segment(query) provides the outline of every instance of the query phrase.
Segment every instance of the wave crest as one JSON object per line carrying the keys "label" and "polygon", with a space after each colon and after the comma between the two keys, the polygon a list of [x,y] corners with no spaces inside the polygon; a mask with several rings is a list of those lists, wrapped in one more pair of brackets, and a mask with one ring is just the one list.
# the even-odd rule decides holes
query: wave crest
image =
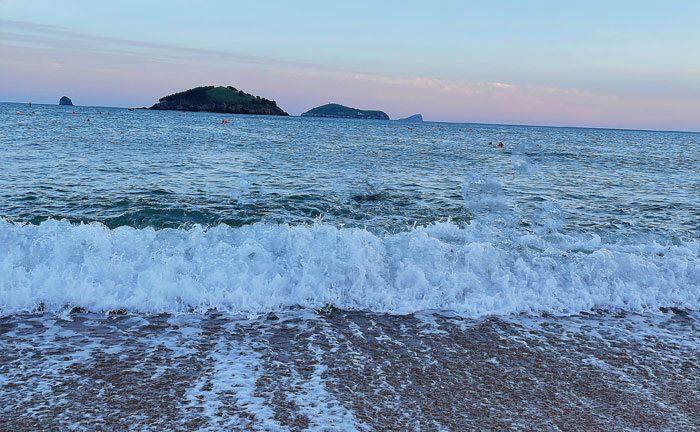
{"label": "wave crest", "polygon": [[532,313],[570,314],[597,309],[643,312],[669,306],[695,310],[700,308],[700,242],[694,241],[666,245],[648,238],[607,243],[594,235],[570,236],[556,233],[548,236],[521,231],[500,229],[477,223],[461,226],[446,222],[395,234],[379,235],[360,229],[336,227],[322,222],[308,227],[258,223],[237,228],[221,225],[213,228],[167,229],[158,230],[122,227],[111,230],[100,224],[73,225],[66,221],[49,220],[39,225],[19,225],[0,220],[0,312],[4,314],[32,311],[41,303],[47,311],[59,311],[74,305],[96,312],[120,309],[152,313],[214,308],[235,312],[258,313],[298,306],[317,308],[331,303],[340,308],[404,314],[429,309],[444,309],[468,316]]}

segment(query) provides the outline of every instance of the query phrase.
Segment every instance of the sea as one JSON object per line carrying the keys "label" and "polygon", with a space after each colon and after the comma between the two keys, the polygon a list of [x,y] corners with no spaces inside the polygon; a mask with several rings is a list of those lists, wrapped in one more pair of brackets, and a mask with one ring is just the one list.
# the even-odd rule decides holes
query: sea
{"label": "sea", "polygon": [[238,431],[466,431],[471,430],[614,431],[692,431],[700,428],[700,133],[443,123],[256,116],[1,103],[0,108],[0,430],[5,431]]}

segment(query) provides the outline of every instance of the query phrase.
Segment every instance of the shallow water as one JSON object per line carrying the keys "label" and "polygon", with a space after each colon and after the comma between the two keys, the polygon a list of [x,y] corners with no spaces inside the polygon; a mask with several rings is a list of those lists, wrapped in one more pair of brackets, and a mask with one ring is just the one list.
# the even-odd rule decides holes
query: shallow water
{"label": "shallow water", "polygon": [[700,427],[697,323],[700,304],[700,134],[435,123],[416,124],[413,130],[396,122],[264,117],[34,105],[35,115],[17,116],[26,106],[0,103],[0,407],[0,430],[102,429],[385,430],[543,429],[548,430],[689,430]]}
{"label": "shallow water", "polygon": [[0,319],[0,369],[4,390],[0,394],[2,430],[124,430],[149,428],[153,430],[389,430],[692,430],[700,424],[700,345],[696,315],[669,312],[653,317],[630,315],[586,315],[558,318],[518,316],[466,319],[452,314],[425,312],[410,317],[336,310],[295,311],[250,318],[214,313],[202,315],[131,315],[75,314],[56,319],[40,315],[23,315]]}

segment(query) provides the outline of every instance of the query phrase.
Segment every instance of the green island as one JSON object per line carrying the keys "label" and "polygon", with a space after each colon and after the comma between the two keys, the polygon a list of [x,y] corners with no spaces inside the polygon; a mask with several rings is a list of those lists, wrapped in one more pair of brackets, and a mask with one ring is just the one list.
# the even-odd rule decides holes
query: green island
{"label": "green island", "polygon": [[389,120],[389,116],[384,112],[376,110],[362,110],[333,103],[329,103],[312,109],[300,115],[304,117],[319,117],[342,118],[364,119]]}
{"label": "green island", "polygon": [[166,96],[159,99],[160,100],[149,109],[154,110],[171,110],[241,114],[274,115],[286,116],[290,115],[278,107],[275,101],[248,94],[231,86],[202,86]]}

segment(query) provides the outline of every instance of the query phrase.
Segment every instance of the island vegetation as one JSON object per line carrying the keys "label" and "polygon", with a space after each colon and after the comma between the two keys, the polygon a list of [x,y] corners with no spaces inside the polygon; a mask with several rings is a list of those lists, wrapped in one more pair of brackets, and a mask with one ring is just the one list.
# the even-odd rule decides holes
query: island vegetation
{"label": "island vegetation", "polygon": [[289,116],[286,112],[279,108],[274,100],[270,100],[249,94],[230,86],[202,86],[166,96],[159,99],[158,103],[154,104],[150,110],[171,110],[241,114],[274,115]]}
{"label": "island vegetation", "polygon": [[333,103],[329,103],[312,109],[300,115],[304,117],[318,117],[341,118],[366,119],[385,120],[389,120],[389,116],[384,112],[376,110],[362,110]]}

